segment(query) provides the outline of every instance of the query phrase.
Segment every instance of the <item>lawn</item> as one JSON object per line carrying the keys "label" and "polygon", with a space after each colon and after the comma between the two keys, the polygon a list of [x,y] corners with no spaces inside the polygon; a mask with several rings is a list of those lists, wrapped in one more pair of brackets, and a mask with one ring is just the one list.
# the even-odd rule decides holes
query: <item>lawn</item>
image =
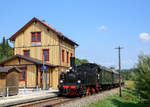
{"label": "lawn", "polygon": [[126,86],[127,87],[122,90],[122,97],[119,97],[119,94],[117,94],[113,96],[111,96],[103,100],[99,100],[99,102],[95,103],[93,103],[89,104],[89,107],[150,107],[150,102],[143,103],[143,98],[142,100],[134,90],[134,82],[132,81],[127,81]]}

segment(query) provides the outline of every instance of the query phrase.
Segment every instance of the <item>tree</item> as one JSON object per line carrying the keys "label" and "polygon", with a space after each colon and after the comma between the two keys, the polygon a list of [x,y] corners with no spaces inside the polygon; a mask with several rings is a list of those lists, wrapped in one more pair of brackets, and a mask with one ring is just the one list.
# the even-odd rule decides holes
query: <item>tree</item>
{"label": "tree", "polygon": [[136,80],[137,76],[137,69],[135,68],[131,68],[133,69],[126,69],[121,71],[121,75],[123,75],[124,79],[127,80]]}
{"label": "tree", "polygon": [[83,59],[75,58],[75,62],[77,65],[81,65],[83,63],[88,63],[89,61],[85,59]]}
{"label": "tree", "polygon": [[136,88],[138,92],[139,92],[141,96],[148,99],[149,101],[150,99],[150,56],[146,55],[141,55],[140,54],[139,59],[137,66],[137,72],[138,76],[137,74],[136,84]]}
{"label": "tree", "polygon": [[8,41],[9,40],[4,38],[6,37],[3,37],[2,42],[0,44],[0,61],[6,59],[11,56],[13,55],[13,50],[11,46],[9,45]]}

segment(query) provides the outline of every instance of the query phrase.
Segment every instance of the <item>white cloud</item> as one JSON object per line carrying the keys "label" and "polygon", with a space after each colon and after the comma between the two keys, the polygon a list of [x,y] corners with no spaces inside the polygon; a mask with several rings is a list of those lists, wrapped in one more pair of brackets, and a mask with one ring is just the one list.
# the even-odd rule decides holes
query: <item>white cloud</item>
{"label": "white cloud", "polygon": [[97,29],[102,30],[107,30],[107,27],[103,25],[104,26],[101,26]]}
{"label": "white cloud", "polygon": [[149,34],[145,32],[144,33],[140,33],[139,36],[139,38],[146,41],[150,40],[150,34]]}

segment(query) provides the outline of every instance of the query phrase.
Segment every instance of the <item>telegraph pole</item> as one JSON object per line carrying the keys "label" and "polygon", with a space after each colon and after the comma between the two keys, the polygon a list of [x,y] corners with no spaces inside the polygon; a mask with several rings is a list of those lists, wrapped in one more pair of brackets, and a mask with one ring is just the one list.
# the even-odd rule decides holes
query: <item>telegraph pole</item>
{"label": "telegraph pole", "polygon": [[43,89],[44,91],[45,81],[44,83],[45,79],[44,69],[45,63],[45,56],[43,54],[43,67],[42,65],[43,73]]}
{"label": "telegraph pole", "polygon": [[121,82],[121,73],[120,75],[121,69],[121,63],[120,50],[124,48],[121,47],[119,46],[116,48],[114,49],[118,49],[118,53],[119,63],[118,62],[119,66],[119,89],[120,97],[122,97]]}

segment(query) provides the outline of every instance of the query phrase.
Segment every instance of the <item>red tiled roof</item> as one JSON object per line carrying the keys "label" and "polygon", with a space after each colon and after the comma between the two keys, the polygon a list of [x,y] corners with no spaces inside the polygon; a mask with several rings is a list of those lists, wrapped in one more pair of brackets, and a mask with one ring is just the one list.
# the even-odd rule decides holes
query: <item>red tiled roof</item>
{"label": "red tiled roof", "polygon": [[18,35],[19,34],[25,30],[28,26],[37,21],[38,22],[39,22],[50,30],[57,34],[59,38],[65,41],[66,41],[71,44],[74,45],[78,46],[78,44],[73,41],[65,36],[63,34],[52,27],[44,22],[44,21],[39,20],[39,19],[35,17],[33,18],[26,24],[13,35],[9,38],[9,40],[14,41],[15,39]]}

